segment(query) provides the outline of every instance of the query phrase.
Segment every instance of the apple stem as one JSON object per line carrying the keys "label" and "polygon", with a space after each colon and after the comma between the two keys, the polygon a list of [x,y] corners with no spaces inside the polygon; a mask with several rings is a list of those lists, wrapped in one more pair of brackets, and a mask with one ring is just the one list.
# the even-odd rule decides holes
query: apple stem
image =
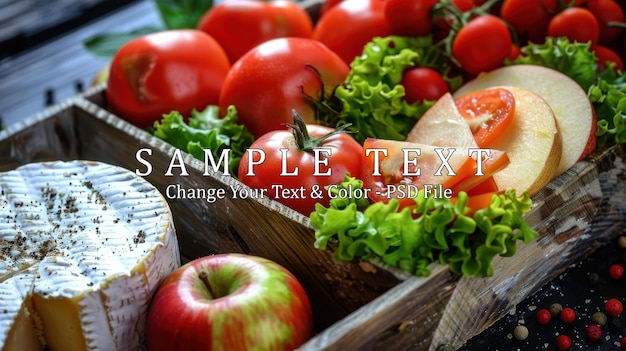
{"label": "apple stem", "polygon": [[208,279],[208,275],[205,271],[201,271],[199,274],[199,277],[200,279],[204,284],[207,289],[211,295],[212,298],[218,298],[218,297],[212,287]]}

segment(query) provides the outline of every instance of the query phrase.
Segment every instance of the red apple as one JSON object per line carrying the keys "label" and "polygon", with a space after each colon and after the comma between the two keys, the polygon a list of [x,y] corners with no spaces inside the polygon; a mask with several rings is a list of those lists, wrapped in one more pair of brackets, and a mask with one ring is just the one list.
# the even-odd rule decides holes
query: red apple
{"label": "red apple", "polygon": [[309,339],[313,332],[312,310],[306,293],[295,277],[283,267],[276,263],[260,257],[238,254],[221,254],[196,259],[186,264],[169,275],[160,285],[153,298],[147,319],[147,350],[227,350],[231,351],[257,349],[270,350],[293,350]]}

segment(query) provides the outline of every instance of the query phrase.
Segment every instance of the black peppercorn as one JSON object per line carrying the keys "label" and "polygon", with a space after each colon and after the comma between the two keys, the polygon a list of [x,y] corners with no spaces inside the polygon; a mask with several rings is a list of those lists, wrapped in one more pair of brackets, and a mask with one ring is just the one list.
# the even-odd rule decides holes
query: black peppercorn
{"label": "black peppercorn", "polygon": [[590,286],[590,287],[594,287],[597,286],[600,280],[600,278],[598,274],[594,272],[588,274],[587,279]]}
{"label": "black peppercorn", "polygon": [[619,332],[621,329],[621,320],[618,318],[620,317],[611,317],[608,321],[608,328],[613,332]]}

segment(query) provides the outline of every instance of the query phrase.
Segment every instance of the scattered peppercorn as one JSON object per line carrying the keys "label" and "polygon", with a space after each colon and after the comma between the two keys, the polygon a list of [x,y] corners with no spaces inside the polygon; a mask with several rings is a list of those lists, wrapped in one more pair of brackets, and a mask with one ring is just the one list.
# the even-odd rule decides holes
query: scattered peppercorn
{"label": "scattered peppercorn", "polygon": [[609,329],[613,332],[620,332],[621,330],[621,320],[617,317],[611,317],[608,321],[608,323],[607,324]]}
{"label": "scattered peppercorn", "polygon": [[607,317],[605,313],[601,312],[594,312],[596,313],[592,314],[591,319],[592,323],[599,325],[600,327],[604,327],[606,325],[607,321]]}
{"label": "scattered peppercorn", "polygon": [[556,340],[556,346],[558,350],[569,350],[571,346],[572,343],[570,338],[566,335],[559,335]]}
{"label": "scattered peppercorn", "polygon": [[602,334],[602,331],[599,325],[595,324],[590,324],[586,329],[586,335],[587,339],[591,341],[595,341],[599,340]]}
{"label": "scattered peppercorn", "polygon": [[600,278],[598,274],[594,272],[588,274],[587,279],[590,286],[593,287],[597,286],[600,280]]}
{"label": "scattered peppercorn", "polygon": [[551,312],[544,308],[537,310],[536,317],[536,319],[539,324],[545,325],[549,323],[551,319]]}
{"label": "scattered peppercorn", "polygon": [[626,249],[626,236],[622,235],[617,239],[617,243],[620,248]]}
{"label": "scattered peppercorn", "polygon": [[626,336],[625,336],[621,339],[620,344],[622,350],[626,350]]}
{"label": "scattered peppercorn", "polygon": [[617,280],[621,279],[623,277],[624,273],[624,269],[622,265],[618,264],[612,264],[609,268],[609,274],[612,279]]}
{"label": "scattered peppercorn", "polygon": [[623,311],[623,306],[620,300],[614,298],[608,299],[605,304],[605,308],[606,312],[609,316],[615,317],[620,315]]}
{"label": "scattered peppercorn", "polygon": [[551,314],[553,318],[557,318],[560,314],[563,308],[561,304],[557,303],[554,303],[550,305],[549,309]]}
{"label": "scattered peppercorn", "polygon": [[523,325],[518,325],[514,330],[513,334],[516,339],[521,341],[524,340],[528,337],[529,333],[528,328]]}
{"label": "scattered peppercorn", "polygon": [[565,323],[571,323],[574,321],[575,317],[575,312],[572,308],[568,307],[564,307],[560,314],[560,319]]}

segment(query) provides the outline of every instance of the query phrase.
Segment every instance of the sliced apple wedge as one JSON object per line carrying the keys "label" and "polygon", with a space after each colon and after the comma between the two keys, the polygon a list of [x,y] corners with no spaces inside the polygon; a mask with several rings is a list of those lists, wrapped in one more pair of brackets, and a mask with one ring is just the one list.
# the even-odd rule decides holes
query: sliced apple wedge
{"label": "sliced apple wedge", "polygon": [[458,110],[453,96],[448,92],[435,102],[418,121],[407,136],[406,141],[409,142],[437,146],[449,146],[467,148],[474,148],[478,147],[474,138],[470,127],[468,123]]}
{"label": "sliced apple wedge", "polygon": [[506,167],[493,175],[494,179],[500,190],[513,189],[520,195],[526,189],[531,196],[535,194],[551,180],[556,176],[560,162],[562,151],[561,139],[554,114],[550,106],[543,98],[530,90],[518,87],[503,87],[515,95],[515,112],[511,124],[504,133],[492,144],[492,148],[505,151],[510,161]]}
{"label": "sliced apple wedge", "polygon": [[594,111],[585,91],[573,80],[564,74],[552,69],[535,65],[514,65],[500,68],[480,75],[473,80],[465,84],[454,93],[455,98],[470,92],[497,86],[514,86],[527,89],[542,97],[552,109],[556,118],[562,142],[562,155],[556,174],[560,174],[568,169],[578,161],[587,156],[595,149],[596,141],[596,119]]}

